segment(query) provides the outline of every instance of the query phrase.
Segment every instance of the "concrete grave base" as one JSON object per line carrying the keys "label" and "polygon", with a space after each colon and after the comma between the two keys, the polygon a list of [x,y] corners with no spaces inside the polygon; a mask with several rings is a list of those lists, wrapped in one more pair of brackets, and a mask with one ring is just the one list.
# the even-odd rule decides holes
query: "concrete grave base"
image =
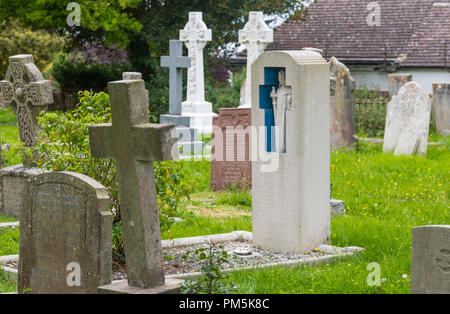
{"label": "concrete grave base", "polygon": [[28,168],[20,164],[1,169],[0,174],[0,214],[15,217],[19,217],[21,204],[22,194],[29,180],[35,176],[46,172],[42,169],[34,167]]}
{"label": "concrete grave base", "polygon": [[128,281],[126,280],[115,282],[109,285],[103,286],[98,288],[98,293],[101,294],[179,294],[181,291],[181,284],[185,281],[178,279],[170,278],[166,278],[165,285],[147,289],[136,287],[132,287],[128,285]]}

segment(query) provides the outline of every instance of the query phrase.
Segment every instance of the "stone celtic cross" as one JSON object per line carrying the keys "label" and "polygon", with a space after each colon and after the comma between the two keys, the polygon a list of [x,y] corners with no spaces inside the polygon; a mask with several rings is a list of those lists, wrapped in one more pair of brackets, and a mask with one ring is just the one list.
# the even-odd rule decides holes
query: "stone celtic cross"
{"label": "stone celtic cross", "polygon": [[182,92],[183,88],[182,83],[183,68],[189,68],[191,65],[191,59],[188,57],[183,57],[183,51],[182,42],[178,40],[170,40],[170,56],[161,56],[161,66],[169,68],[170,77],[169,90],[169,113],[173,115],[181,115],[182,111],[181,104],[182,106]]}
{"label": "stone celtic cross", "polygon": [[0,102],[4,106],[12,108],[17,118],[20,140],[24,143],[26,147],[32,147],[36,145],[38,140],[38,128],[37,117],[40,112],[46,109],[48,105],[53,103],[53,98],[50,81],[44,80],[42,75],[36,66],[32,55],[17,55],[9,58],[9,67],[6,73],[5,80],[0,81]]}
{"label": "stone celtic cross", "polygon": [[194,103],[201,103],[205,101],[204,84],[203,50],[207,42],[212,40],[212,32],[203,21],[201,12],[189,12],[189,20],[184,29],[180,31],[180,40],[184,42],[188,50],[188,55],[191,59],[191,66],[188,72],[187,97],[187,102]]}
{"label": "stone celtic cross", "polygon": [[162,254],[160,229],[153,162],[158,161],[177,159],[176,137],[172,138],[173,125],[149,124],[145,86],[143,80],[125,80],[127,81],[109,82],[108,89],[110,94],[112,115],[112,124],[102,124],[89,127],[90,144],[92,156],[96,158],[113,158],[116,162],[119,193],[120,210],[121,210],[128,281],[129,286],[138,287],[145,289],[162,285],[165,283]]}
{"label": "stone celtic cross", "polygon": [[265,22],[263,12],[257,12],[253,11],[249,13],[249,20],[243,29],[239,31],[239,42],[243,44],[247,49],[247,73],[245,102],[244,107],[251,107],[251,65],[258,56],[264,51],[268,44],[273,43],[273,30],[268,27]]}

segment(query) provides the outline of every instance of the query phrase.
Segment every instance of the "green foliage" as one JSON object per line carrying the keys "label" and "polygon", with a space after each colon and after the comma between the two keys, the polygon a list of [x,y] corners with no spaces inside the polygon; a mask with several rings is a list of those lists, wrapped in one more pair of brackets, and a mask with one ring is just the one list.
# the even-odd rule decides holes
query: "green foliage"
{"label": "green foliage", "polygon": [[362,90],[355,90],[355,96],[356,100],[355,111],[356,129],[359,134],[364,134],[370,137],[384,137],[384,132],[386,120],[387,106],[388,99],[381,96],[378,91],[373,91],[366,89]]}
{"label": "green foliage", "polygon": [[100,63],[88,63],[81,59],[73,60],[71,55],[66,54],[62,54],[58,58],[52,68],[51,73],[56,81],[60,88],[78,91],[85,90],[92,90],[97,92],[104,91],[107,87],[107,83],[112,81],[121,80],[123,72],[127,72],[132,70],[132,66],[127,62],[111,65]]}
{"label": "green foliage", "polygon": [[17,229],[7,229],[5,230],[1,230],[0,233],[0,256],[13,255],[18,254],[19,240],[19,230]]}
{"label": "green foliage", "polygon": [[[182,293],[189,294],[222,294],[231,293],[234,288],[231,284],[225,284],[224,281],[225,275],[222,269],[222,265],[229,263],[229,257],[227,251],[224,250],[223,246],[216,246],[215,244],[211,243],[208,249],[204,248],[196,249],[193,253],[194,257],[193,259],[198,261],[202,264],[201,275],[193,280],[187,280],[181,285]],[[187,251],[182,258],[185,259],[189,259],[192,252]]]}
{"label": "green foliage", "polygon": [[108,43],[114,43],[124,45],[129,42],[128,32],[138,32],[142,25],[129,12],[130,8],[135,8],[143,0],[111,0],[79,1],[81,8],[81,27],[70,27],[67,23],[67,17],[71,12],[66,9],[71,0],[55,0],[51,1],[33,0],[24,1],[22,0],[0,0],[0,21],[4,21],[10,18],[17,18],[27,25],[37,28],[50,30],[63,35],[68,35],[72,40],[76,44],[95,38],[106,41]]}
{"label": "green foliage", "polygon": [[[11,20],[8,22],[0,20],[0,78],[3,79],[9,64],[9,57],[20,54],[31,54],[34,56],[35,64],[42,72],[46,72],[50,67],[53,60],[57,53],[62,50],[64,43],[63,38],[42,30],[34,30],[30,28],[21,26],[19,22],[15,20]],[[0,4],[0,12],[2,10]]]}
{"label": "green foliage", "polygon": [[246,75],[246,70],[247,69],[243,68],[242,73],[236,73],[233,75],[231,85],[229,82],[221,83],[214,80],[210,75],[206,76],[205,83],[205,89],[206,97],[209,102],[213,103],[213,111],[217,113],[220,108],[231,108],[238,107],[240,103],[240,93],[241,87],[245,79]]}
{"label": "green foliage", "polygon": [[[74,111],[65,113],[49,112],[42,115],[39,119],[39,123],[42,129],[41,134],[41,139],[36,149],[41,157],[37,166],[53,171],[71,171],[85,174],[100,182],[107,188],[112,202],[112,210],[114,214],[114,251],[117,256],[123,256],[123,239],[120,222],[121,220],[115,162],[110,159],[96,159],[91,157],[88,129],[89,125],[111,122],[111,111],[109,97],[106,93],[94,93],[90,91],[86,91],[79,94],[80,103]],[[157,193],[160,210],[161,230],[166,231],[173,223],[173,217],[181,212],[181,199],[188,196],[189,185],[183,175],[183,165],[174,162],[155,163],[155,172],[157,187]]]}

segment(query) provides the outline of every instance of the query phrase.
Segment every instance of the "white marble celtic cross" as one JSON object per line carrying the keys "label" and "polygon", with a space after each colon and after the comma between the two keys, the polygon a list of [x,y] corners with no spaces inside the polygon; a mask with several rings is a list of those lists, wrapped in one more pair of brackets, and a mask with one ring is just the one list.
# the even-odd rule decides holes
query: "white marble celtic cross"
{"label": "white marble celtic cross", "polygon": [[0,81],[0,102],[4,106],[12,108],[17,118],[20,140],[24,143],[26,147],[31,147],[36,145],[38,140],[38,128],[37,117],[40,112],[46,109],[48,105],[53,103],[53,98],[50,81],[44,80],[42,75],[36,66],[32,55],[17,55],[9,58],[9,67],[6,73],[5,80]]}
{"label": "white marble celtic cross", "polygon": [[251,65],[258,56],[264,51],[268,44],[273,43],[273,30],[268,27],[265,22],[263,12],[255,11],[249,12],[249,20],[243,29],[239,31],[239,42],[246,46],[247,52],[247,73],[245,94],[245,104],[241,107],[251,107]]}
{"label": "white marble celtic cross", "polygon": [[204,81],[203,50],[207,42],[212,40],[212,32],[203,21],[201,12],[189,12],[189,20],[184,29],[180,31],[180,40],[184,42],[188,50],[188,55],[191,59],[191,66],[188,71],[187,96],[187,103],[205,103]]}

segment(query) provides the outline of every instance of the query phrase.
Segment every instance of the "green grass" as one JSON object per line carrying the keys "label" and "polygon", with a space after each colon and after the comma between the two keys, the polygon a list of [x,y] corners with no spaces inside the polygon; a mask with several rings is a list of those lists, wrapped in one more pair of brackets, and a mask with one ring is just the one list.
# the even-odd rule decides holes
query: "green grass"
{"label": "green grass", "polygon": [[6,230],[0,231],[0,256],[10,255],[14,255],[19,254],[19,230],[17,229],[13,230],[9,229],[4,229]]}
{"label": "green grass", "polygon": [[9,109],[0,108],[0,125],[8,125],[12,126],[16,125],[17,121],[15,116],[11,109],[7,108]]}
{"label": "green grass", "polygon": [[0,223],[3,223],[14,222],[18,221],[18,218],[16,217],[12,217],[1,215],[0,216]]}

